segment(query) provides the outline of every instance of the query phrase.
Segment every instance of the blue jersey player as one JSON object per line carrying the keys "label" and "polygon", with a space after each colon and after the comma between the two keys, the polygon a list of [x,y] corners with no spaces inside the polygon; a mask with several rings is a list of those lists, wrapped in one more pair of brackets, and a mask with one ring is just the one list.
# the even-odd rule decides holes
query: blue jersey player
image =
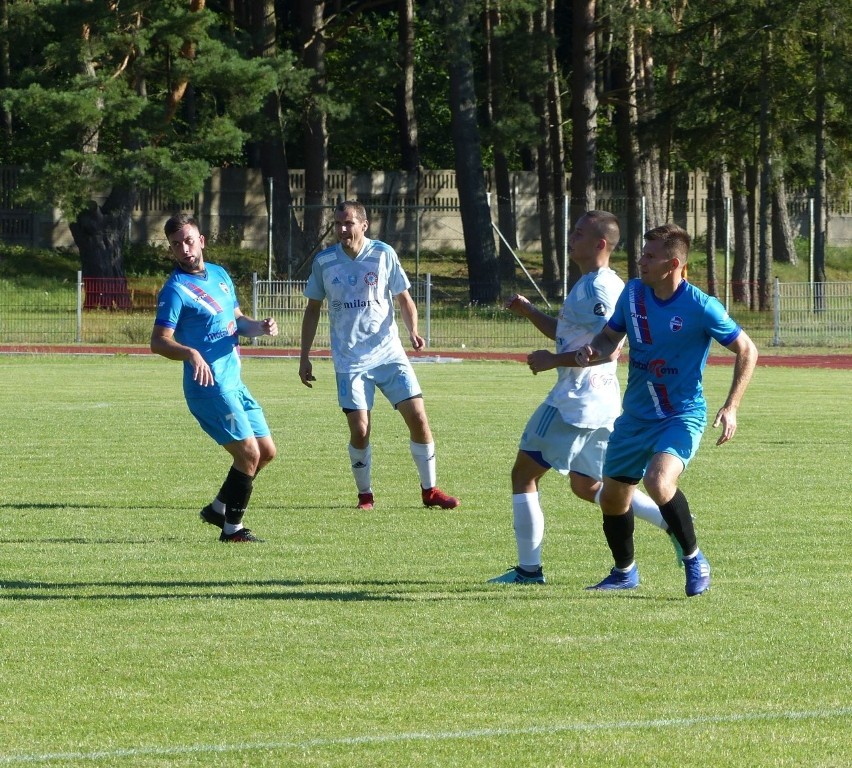
{"label": "blue jersey player", "polygon": [[722,429],[717,446],[731,440],[737,428],[737,411],[759,356],[756,347],[744,330],[730,318],[721,303],[684,279],[691,237],[677,225],[668,224],[648,230],[639,264],[639,278],[628,282],[606,326],[589,344],[576,351],[578,363],[586,366],[606,357],[627,337],[629,352],[628,377],[621,416],[616,420],[605,458],[601,501],[604,533],[616,564],[607,577],[589,589],[634,589],[639,583],[638,569],[634,559],[632,497],[640,479],[684,551],[687,597],[701,594],[710,587],[710,566],[699,548],[688,501],[678,486],[678,480],[697,450],[706,425],[707,408],[702,389],[702,375],[713,339],[735,353],[733,379],[726,401],[716,415],[712,427]]}
{"label": "blue jersey player", "polygon": [[240,310],[234,285],[228,273],[220,266],[205,263],[203,252],[205,242],[194,217],[181,214],[169,218],[164,227],[175,268],[160,291],[150,347],[152,351],[169,359],[183,361],[183,389],[189,409],[204,431],[232,456],[233,464],[215,499],[200,511],[201,520],[221,528],[220,542],[255,542],[260,541],[242,522],[248,505],[257,473],[276,456],[276,448],[261,407],[242,382],[238,337],[277,336],[278,328],[275,319],[253,320]]}
{"label": "blue jersey player", "polygon": [[334,217],[338,243],[315,255],[305,293],[308,300],[303,318],[301,340],[300,379],[308,388],[315,379],[310,354],[317,330],[323,301],[328,299],[331,351],[335,372],[339,404],[347,418],[350,434],[348,450],[358,494],[357,509],[373,509],[374,497],[371,482],[371,412],[377,387],[403,418],[409,430],[411,454],[419,474],[422,501],[425,506],[449,509],[459,506],[459,501],[436,487],[435,447],[417,377],[401,343],[394,315],[394,299],[397,303],[414,350],[424,349],[425,342],[418,332],[418,318],[416,306],[409,292],[410,284],[394,250],[386,243],[365,237],[369,224],[364,206],[356,201],[344,201],[336,206]]}

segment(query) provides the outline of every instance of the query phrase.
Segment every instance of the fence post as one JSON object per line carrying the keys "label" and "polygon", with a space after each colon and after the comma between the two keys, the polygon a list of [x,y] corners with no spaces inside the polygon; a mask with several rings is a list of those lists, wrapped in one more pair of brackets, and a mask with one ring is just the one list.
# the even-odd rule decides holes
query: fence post
{"label": "fence post", "polygon": [[415,279],[419,282],[420,259],[421,247],[421,208],[419,205],[415,205]]}
{"label": "fence post", "polygon": [[772,346],[781,346],[780,333],[780,281],[778,277],[776,277],[774,283],[774,314],[773,323],[774,329]]}
{"label": "fence post", "polygon": [[724,305],[726,310],[730,311],[730,297],[731,279],[730,268],[731,240],[731,197],[724,197],[725,223],[725,253],[724,257],[725,261],[725,301]]}
{"label": "fence post", "polygon": [[[259,315],[258,308],[259,304],[258,297],[258,276],[256,272],[252,272],[252,317],[257,319]],[[253,337],[251,341],[252,345],[256,346],[258,343],[257,337]]]}
{"label": "fence post", "polygon": [[810,285],[812,294],[813,294],[814,272],[815,241],[814,232],[815,218],[814,199],[810,197],[808,202],[809,218],[808,252],[809,264],[808,278]]}
{"label": "fence post", "polygon": [[431,273],[426,273],[425,288],[426,295],[425,302],[426,306],[425,310],[426,326],[426,334],[425,338],[426,344],[426,348],[431,348],[431,342]]}
{"label": "fence post", "polygon": [[82,271],[78,269],[77,276],[77,295],[76,318],[76,339],[77,343],[82,343],[82,317],[83,295],[83,286]]}
{"label": "fence post", "polygon": [[268,180],[268,204],[267,227],[267,251],[268,273],[268,280],[272,281],[273,247],[273,228],[274,224],[273,193],[273,178],[271,175]]}

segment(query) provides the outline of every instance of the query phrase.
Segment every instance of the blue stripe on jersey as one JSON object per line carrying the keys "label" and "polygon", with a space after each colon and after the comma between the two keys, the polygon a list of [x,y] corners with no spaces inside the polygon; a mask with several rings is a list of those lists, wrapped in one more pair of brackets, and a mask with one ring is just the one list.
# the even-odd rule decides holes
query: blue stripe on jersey
{"label": "blue stripe on jersey", "polygon": [[541,417],[535,427],[535,434],[542,436],[546,435],[547,432],[559,410],[552,406],[547,406],[544,410]]}

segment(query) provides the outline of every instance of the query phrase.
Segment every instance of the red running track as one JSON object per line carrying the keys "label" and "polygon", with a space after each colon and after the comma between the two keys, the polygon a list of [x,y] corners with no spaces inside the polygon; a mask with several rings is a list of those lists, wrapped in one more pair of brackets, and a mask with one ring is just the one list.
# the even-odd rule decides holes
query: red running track
{"label": "red running track", "polygon": [[[0,354],[67,354],[90,355],[153,355],[147,347],[106,345],[26,345],[0,344]],[[852,370],[852,354],[798,355],[775,355],[763,352],[758,361],[758,365],[768,367],[799,367]],[[412,359],[422,358],[426,360],[441,357],[450,359],[489,360],[512,360],[525,363],[528,353],[509,353],[429,349],[422,353],[408,353]],[[299,357],[299,349],[241,346],[241,353],[245,356],[274,357]],[[719,355],[708,358],[709,365],[727,365],[733,362],[733,355]],[[311,357],[328,357],[330,352],[323,350],[316,350]]]}

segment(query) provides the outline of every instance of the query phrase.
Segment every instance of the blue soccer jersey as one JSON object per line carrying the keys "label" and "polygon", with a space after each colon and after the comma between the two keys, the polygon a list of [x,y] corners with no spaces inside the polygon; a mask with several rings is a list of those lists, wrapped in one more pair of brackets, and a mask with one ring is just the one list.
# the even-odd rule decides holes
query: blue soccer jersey
{"label": "blue soccer jersey", "polygon": [[609,327],[620,333],[626,333],[629,346],[628,380],[623,401],[623,411],[637,419],[658,420],[674,415],[692,412],[706,414],[706,406],[702,386],[702,376],[712,339],[726,347],[741,334],[741,327],[731,319],[720,302],[686,281],[682,281],[672,297],[664,301],[657,299],[652,290],[637,279],[628,282],[608,323]]}
{"label": "blue soccer jersey", "polygon": [[193,369],[189,362],[184,362],[183,388],[186,398],[212,397],[235,389],[241,385],[238,339],[235,311],[239,305],[234,285],[228,273],[222,267],[207,263],[204,273],[190,274],[175,268],[159,293],[155,325],[173,329],[175,340],[198,351],[211,368],[215,381],[214,386],[204,387],[193,382]]}
{"label": "blue soccer jersey", "polygon": [[355,373],[365,371],[385,363],[408,359],[401,343],[395,318],[393,297],[409,288],[410,283],[393,248],[384,242],[368,239],[355,259],[350,258],[339,244],[319,252],[314,259],[310,276],[304,293],[307,298],[321,301],[328,298],[331,351],[335,369],[339,373]]}

